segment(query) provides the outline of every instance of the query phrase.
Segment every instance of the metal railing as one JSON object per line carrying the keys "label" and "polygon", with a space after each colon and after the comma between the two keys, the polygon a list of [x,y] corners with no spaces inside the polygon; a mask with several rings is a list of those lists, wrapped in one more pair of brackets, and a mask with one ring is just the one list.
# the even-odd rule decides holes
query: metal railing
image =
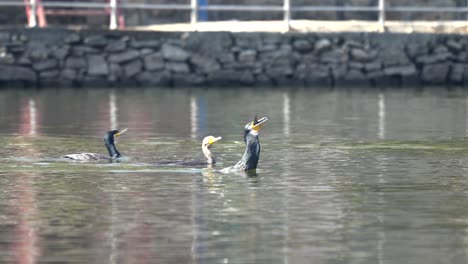
{"label": "metal railing", "polygon": [[[193,25],[198,22],[198,11],[235,11],[258,12],[283,12],[283,20],[288,28],[291,20],[291,12],[318,12],[322,11],[347,12],[376,12],[378,16],[377,22],[382,32],[385,28],[386,16],[386,12],[416,13],[422,12],[445,13],[461,13],[468,14],[468,0],[466,7],[437,7],[401,6],[386,6],[386,0],[378,0],[377,6],[292,6],[290,0],[283,0],[283,5],[218,5],[214,4],[205,6],[198,5],[198,0],[192,0],[187,4],[176,4],[134,3],[119,3],[118,0],[111,0],[108,2],[78,2],[56,1],[51,2],[46,0],[40,3],[44,8],[49,7],[56,8],[60,7],[65,8],[107,9],[109,9],[110,22],[109,29],[117,29],[117,15],[118,9],[168,10],[177,10],[190,11],[191,16],[190,21]],[[24,2],[16,1],[0,1],[0,6],[29,6],[33,14],[37,14],[38,5],[36,0],[24,0]],[[35,15],[33,15],[29,21],[29,27],[37,27],[37,20]]]}

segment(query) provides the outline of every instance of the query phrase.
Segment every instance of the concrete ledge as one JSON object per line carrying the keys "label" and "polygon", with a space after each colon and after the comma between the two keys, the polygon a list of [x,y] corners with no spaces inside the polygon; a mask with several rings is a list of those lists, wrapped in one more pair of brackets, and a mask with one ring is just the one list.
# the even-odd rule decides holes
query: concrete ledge
{"label": "concrete ledge", "polygon": [[0,29],[0,86],[22,85],[27,86],[47,86],[51,85],[70,86],[114,86],[129,85],[152,86],[179,86],[272,85],[302,85],[307,86],[322,85],[351,85],[368,86],[385,84],[464,85],[468,80],[468,36],[448,34],[358,33],[280,33],[252,32],[248,33],[218,32],[180,32],[67,30],[63,29]]}

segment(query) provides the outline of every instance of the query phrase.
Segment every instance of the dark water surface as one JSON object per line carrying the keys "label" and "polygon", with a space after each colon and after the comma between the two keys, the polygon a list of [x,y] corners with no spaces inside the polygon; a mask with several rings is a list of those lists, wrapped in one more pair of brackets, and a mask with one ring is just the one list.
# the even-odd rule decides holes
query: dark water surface
{"label": "dark water surface", "polygon": [[[199,89],[195,90],[175,89],[60,89],[20,90],[0,90],[0,262],[21,263],[353,263],[468,263],[468,145],[467,141],[468,97],[464,91],[400,90],[369,91],[365,90]],[[242,129],[256,114],[270,118],[261,133],[262,151],[257,176],[219,174],[216,170],[234,164],[243,153]],[[58,159],[61,155],[84,151],[106,153],[101,137],[109,128],[129,128],[128,132],[118,139],[117,147],[127,158],[118,163],[86,163],[68,162]],[[224,137],[211,148],[220,161],[215,168],[168,166],[154,166],[157,160],[202,159],[201,139],[208,134]]]}

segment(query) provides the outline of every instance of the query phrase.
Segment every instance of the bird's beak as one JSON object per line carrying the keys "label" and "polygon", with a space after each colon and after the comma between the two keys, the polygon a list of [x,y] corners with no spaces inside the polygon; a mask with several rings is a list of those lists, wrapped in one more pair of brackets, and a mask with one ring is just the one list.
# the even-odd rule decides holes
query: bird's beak
{"label": "bird's beak", "polygon": [[268,121],[268,118],[267,117],[263,117],[257,120],[257,118],[255,118],[255,119],[252,123],[252,129],[258,132],[259,132],[261,128],[266,121]]}
{"label": "bird's beak", "polygon": [[124,128],[126,129],[119,130],[116,134],[115,132],[114,137],[118,137],[127,131],[128,131],[128,128]]}
{"label": "bird's beak", "polygon": [[208,143],[210,144],[208,145],[211,145],[216,142],[222,139],[222,137],[214,137],[210,138],[210,139]]}

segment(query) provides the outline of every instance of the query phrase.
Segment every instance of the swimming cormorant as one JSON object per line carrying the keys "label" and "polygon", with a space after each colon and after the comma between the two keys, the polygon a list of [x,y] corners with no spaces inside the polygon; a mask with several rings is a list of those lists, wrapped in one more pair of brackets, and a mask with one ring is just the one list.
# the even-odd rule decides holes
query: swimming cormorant
{"label": "swimming cormorant", "polygon": [[104,136],[104,143],[108,151],[109,157],[104,155],[95,153],[85,153],[69,154],[62,157],[68,159],[78,161],[86,161],[109,160],[114,160],[120,158],[121,156],[120,152],[117,149],[114,143],[114,137],[118,137],[124,133],[129,129],[126,128],[122,130],[112,130],[107,132]]}
{"label": "swimming cormorant", "polygon": [[156,165],[171,165],[192,166],[199,166],[214,165],[216,162],[214,156],[210,150],[211,146],[216,142],[222,139],[222,137],[215,137],[210,135],[205,137],[202,142],[202,151],[207,160],[203,161],[198,160],[180,161],[161,161],[156,163]]}
{"label": "swimming cormorant", "polygon": [[265,117],[258,119],[255,117],[253,122],[246,123],[244,130],[244,141],[246,144],[246,148],[244,153],[240,161],[233,166],[222,169],[220,172],[225,173],[240,171],[256,170],[260,154],[260,144],[258,136],[260,130],[263,125],[269,118]]}

